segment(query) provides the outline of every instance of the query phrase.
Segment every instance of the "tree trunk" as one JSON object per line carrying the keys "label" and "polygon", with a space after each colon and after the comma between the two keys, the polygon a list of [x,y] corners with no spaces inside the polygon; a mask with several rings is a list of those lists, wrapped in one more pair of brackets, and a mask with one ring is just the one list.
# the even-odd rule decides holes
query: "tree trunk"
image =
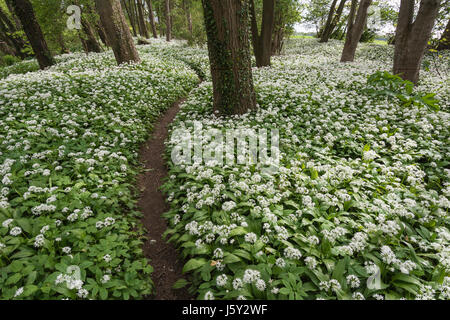
{"label": "tree trunk", "polygon": [[38,61],[40,68],[44,69],[54,64],[54,60],[49,50],[40,27],[38,23],[34,13],[33,8],[29,0],[7,0],[11,4],[14,11],[17,16],[20,20],[23,28],[32,47]]}
{"label": "tree trunk", "polygon": [[190,0],[183,0],[183,6],[186,14],[186,18],[188,30],[190,35],[192,36],[193,33],[192,18],[190,7],[191,3],[190,4]]}
{"label": "tree trunk", "polygon": [[89,22],[83,17],[82,16],[81,21],[81,22],[84,34],[87,37],[84,39],[86,44],[87,52],[94,52],[98,53],[102,52],[102,49],[95,36],[92,28]]}
{"label": "tree trunk", "polygon": [[[13,51],[18,56],[23,59],[29,56],[22,51],[25,49],[26,44],[22,37],[16,37],[11,35],[20,30],[17,26],[21,27],[20,23],[14,23],[8,18],[7,14],[3,11],[0,6],[0,30],[1,38],[5,43],[5,50]],[[10,13],[13,15],[13,12]]]}
{"label": "tree trunk", "polygon": [[108,42],[107,37],[103,28],[101,25],[101,22],[96,24],[97,34],[98,32],[99,37],[104,45],[109,47],[110,46]]}
{"label": "tree trunk", "polygon": [[336,27],[338,25],[342,15],[345,6],[346,0],[341,0],[338,8],[334,17],[330,22],[325,28],[322,34],[321,41],[319,42],[324,43],[328,42],[329,39]]}
{"label": "tree trunk", "polygon": [[146,0],[149,12],[150,26],[151,24],[152,33],[154,38],[158,38],[157,31],[155,23],[155,20],[153,11],[152,0]]}
{"label": "tree trunk", "polygon": [[123,7],[124,7],[126,11],[131,24],[132,30],[134,36],[137,37],[137,31],[136,24],[134,18],[134,17],[132,14],[132,6],[130,2],[128,7],[127,2],[127,0],[122,0]]}
{"label": "tree trunk", "polygon": [[143,7],[142,0],[139,0],[137,5],[138,11],[139,21],[141,33],[141,37],[142,36],[147,39],[149,38],[149,36],[146,24],[145,22],[144,13]]}
{"label": "tree trunk", "polygon": [[172,37],[171,30],[172,29],[171,24],[171,13],[170,4],[170,0],[165,0],[165,11],[166,29],[166,39],[168,42],[171,41]]}
{"label": "tree trunk", "polygon": [[101,22],[107,36],[108,41],[112,48],[118,65],[127,62],[140,62],[140,59],[136,49],[127,23],[124,16],[119,0],[95,0],[98,12],[99,13]]}
{"label": "tree trunk", "polygon": [[353,62],[354,60],[356,49],[363,32],[365,24],[366,24],[368,9],[372,2],[372,0],[361,0],[357,13],[355,21],[353,20],[355,12],[356,12],[357,0],[352,0],[352,5],[351,12],[349,18],[348,29],[345,43],[344,48],[342,53],[341,62]]}
{"label": "tree trunk", "polygon": [[450,50],[450,18],[445,29],[442,35],[438,45],[437,50]]}
{"label": "tree trunk", "polygon": [[250,0],[251,21],[251,25],[253,45],[254,52],[256,60],[256,65],[259,67],[270,66],[271,51],[271,45],[274,26],[275,4],[275,0],[263,0],[263,15],[261,27],[261,35],[259,33],[257,25],[255,8],[254,4],[254,0]]}
{"label": "tree trunk", "polygon": [[421,0],[419,10],[414,22],[414,0],[402,0],[401,2],[398,22],[397,26],[396,35],[393,73],[401,76],[404,80],[408,80],[414,83],[418,83],[421,63],[436,19],[439,11],[440,0]]}
{"label": "tree trunk", "polygon": [[251,65],[251,58],[249,42],[248,22],[249,16],[249,0],[202,0],[205,24],[208,41],[208,48],[212,78],[213,86],[214,110],[223,115],[243,114],[256,108],[256,102]]}
{"label": "tree trunk", "polygon": [[[323,43],[328,41],[329,33],[330,33],[329,30],[331,26],[337,1],[338,0],[333,0],[329,12],[325,26],[321,34],[321,38],[319,42]],[[328,33],[328,37],[327,35]]]}
{"label": "tree trunk", "polygon": [[70,52],[67,48],[65,43],[64,38],[62,33],[59,33],[57,39],[58,43],[60,46],[61,50],[61,54],[63,54],[70,53]]}
{"label": "tree trunk", "polygon": [[16,50],[7,43],[7,42],[0,40],[0,51],[7,55],[17,56],[17,54]]}

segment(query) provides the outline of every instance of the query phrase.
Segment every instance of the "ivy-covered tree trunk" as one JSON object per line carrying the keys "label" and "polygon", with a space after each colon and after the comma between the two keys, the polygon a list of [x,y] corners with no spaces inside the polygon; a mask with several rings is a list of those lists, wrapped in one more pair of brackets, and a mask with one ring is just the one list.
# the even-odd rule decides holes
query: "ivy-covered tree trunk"
{"label": "ivy-covered tree trunk", "polygon": [[26,43],[23,38],[14,35],[19,31],[20,23],[16,23],[10,20],[8,16],[4,10],[0,6],[0,40],[4,40],[2,45],[3,51],[7,54],[15,55],[21,58],[25,58],[30,55],[25,53],[25,49]]}
{"label": "ivy-covered tree trunk", "polygon": [[29,0],[7,0],[10,4],[20,21],[38,61],[40,68],[44,69],[54,64],[54,60],[51,54],[44,37],[40,27],[35,16],[32,5]]}
{"label": "ivy-covered tree trunk", "polygon": [[214,110],[223,115],[243,114],[256,108],[256,102],[251,65],[251,60],[248,23],[249,21],[249,0],[202,0],[208,44],[209,55],[213,86]]}
{"label": "ivy-covered tree trunk", "polygon": [[166,39],[168,42],[171,41],[172,37],[172,33],[171,18],[171,13],[170,2],[169,0],[165,0],[165,13],[166,31]]}
{"label": "ivy-covered tree trunk", "polygon": [[416,83],[418,82],[421,63],[436,19],[439,11],[440,0],[421,0],[419,10],[414,22],[414,8],[415,4],[414,0],[402,0],[401,2],[396,34],[393,73],[399,75],[404,79]]}
{"label": "ivy-covered tree trunk", "polygon": [[256,60],[256,65],[259,67],[270,66],[270,60],[272,51],[271,48],[272,37],[273,33],[275,16],[275,0],[263,0],[263,14],[261,26],[261,33],[259,33],[257,24],[255,7],[254,0],[250,0],[251,21],[251,25],[253,45],[254,52]]}
{"label": "ivy-covered tree trunk", "polygon": [[136,24],[134,18],[134,14],[133,16],[132,11],[133,7],[129,1],[127,6],[127,0],[121,0],[122,5],[127,13],[132,29],[133,34],[136,38],[137,34],[137,29]]}
{"label": "ivy-covered tree trunk", "polygon": [[127,23],[124,16],[119,0],[95,0],[101,22],[107,36],[108,41],[112,48],[118,65],[127,62],[141,62],[135,46]]}
{"label": "ivy-covered tree trunk", "polygon": [[437,48],[437,50],[450,50],[450,18],[445,29],[440,39],[439,44]]}
{"label": "ivy-covered tree trunk", "polygon": [[326,26],[321,36],[320,43],[324,43],[328,42],[329,39],[338,24],[340,20],[345,6],[346,0],[341,0],[335,15],[334,16]]}
{"label": "ivy-covered tree trunk", "polygon": [[152,0],[146,0],[149,12],[149,16],[151,28],[152,30],[152,34],[154,38],[158,38],[157,31],[156,27],[154,14],[153,9]]}
{"label": "ivy-covered tree trunk", "polygon": [[149,38],[149,36],[147,28],[144,17],[144,11],[142,2],[141,1],[143,0],[139,0],[137,4],[139,21],[141,33],[141,37],[142,36],[146,38]]}
{"label": "ivy-covered tree trunk", "polygon": [[348,28],[344,48],[342,53],[341,62],[353,62],[354,60],[356,49],[359,42],[363,33],[365,25],[366,25],[368,10],[373,0],[361,0],[359,7],[357,11],[356,19],[354,21],[354,15],[356,11],[357,0],[352,0],[352,5],[348,23]]}

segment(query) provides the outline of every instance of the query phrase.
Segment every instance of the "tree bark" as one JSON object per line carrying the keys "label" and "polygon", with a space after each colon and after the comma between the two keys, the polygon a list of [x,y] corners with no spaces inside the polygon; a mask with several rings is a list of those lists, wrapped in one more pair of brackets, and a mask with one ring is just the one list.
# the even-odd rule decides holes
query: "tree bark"
{"label": "tree bark", "polygon": [[328,36],[326,37],[324,37],[328,31],[331,25],[333,18],[335,10],[336,4],[337,4],[337,0],[333,0],[329,12],[325,26],[321,34],[321,38],[319,42],[323,43],[328,41]]}
{"label": "tree bark", "polygon": [[188,30],[190,35],[192,36],[193,32],[192,19],[191,9],[190,11],[191,1],[189,0],[183,0],[183,7],[185,11]]}
{"label": "tree bark", "polygon": [[136,49],[127,23],[124,16],[119,0],[95,0],[98,12],[99,13],[101,22],[107,36],[108,41],[112,48],[118,65],[127,62],[140,62],[140,59]]}
{"label": "tree bark", "polygon": [[439,44],[437,48],[437,50],[450,50],[450,18],[445,29],[440,39]]}
{"label": "tree bark", "polygon": [[154,14],[153,11],[152,0],[146,0],[149,12],[150,26],[151,24],[152,33],[154,38],[158,38],[157,31],[156,27]]}
{"label": "tree bark", "polygon": [[81,22],[84,34],[86,36],[85,41],[87,52],[94,52],[98,53],[102,52],[102,49],[94,34],[93,30],[90,23],[83,17],[82,16],[81,21]]}
{"label": "tree bark", "polygon": [[353,20],[356,10],[357,2],[356,0],[352,0],[352,6],[348,24],[348,29],[345,43],[344,48],[342,53],[341,62],[350,62],[354,61],[355,54],[357,46],[364,30],[367,18],[368,9],[372,2],[372,0],[361,0],[357,13],[355,21]]}
{"label": "tree bark", "polygon": [[[6,43],[2,46],[10,52],[14,52],[17,56],[23,59],[29,56],[22,51],[25,49],[26,43],[21,37],[15,37],[11,35],[20,30],[17,26],[21,27],[20,23],[13,23],[8,17],[7,15],[0,6],[0,30],[1,38]],[[14,16],[13,12],[10,13]]]}
{"label": "tree bark", "polygon": [[329,39],[338,24],[340,20],[345,6],[346,0],[341,0],[337,10],[336,13],[332,19],[331,19],[329,25],[328,22],[322,34],[320,41],[322,43],[327,43]]}
{"label": "tree bark", "polygon": [[250,52],[248,23],[249,15],[249,0],[202,0],[205,24],[208,41],[208,48],[212,78],[213,88],[214,110],[223,115],[243,114],[256,108],[256,102],[251,65],[251,56]]}
{"label": "tree bark", "polygon": [[127,0],[122,0],[123,8],[124,6],[126,13],[127,11],[128,18],[129,18],[132,29],[133,34],[136,38],[137,34],[137,31],[136,24],[134,20],[134,16],[132,14],[131,8],[132,9],[131,3],[128,4],[131,6],[127,6]]}
{"label": "tree bark", "polygon": [[171,33],[172,29],[171,24],[171,13],[170,4],[170,0],[165,0],[165,11],[166,29],[166,41],[170,42],[172,38],[172,34]]}
{"label": "tree bark", "polygon": [[40,68],[44,69],[54,64],[54,60],[51,54],[44,37],[40,27],[35,16],[32,5],[29,0],[7,0],[11,5],[15,13],[21,22],[21,24],[37,58]]}
{"label": "tree bark", "polygon": [[137,5],[138,11],[139,21],[141,33],[140,34],[147,39],[149,38],[149,36],[146,24],[145,22],[144,13],[143,7],[142,0],[139,0]]}
{"label": "tree bark", "polygon": [[255,8],[254,4],[254,0],[250,0],[251,21],[252,39],[254,52],[256,60],[256,65],[259,67],[270,66],[270,60],[272,51],[271,48],[272,37],[273,33],[275,16],[275,0],[263,0],[263,15],[261,27],[261,34],[259,34],[257,24]]}
{"label": "tree bark", "polygon": [[419,10],[414,22],[414,0],[402,0],[401,2],[396,34],[393,73],[401,76],[404,80],[408,80],[416,84],[418,82],[421,63],[436,19],[439,11],[440,0],[421,0]]}

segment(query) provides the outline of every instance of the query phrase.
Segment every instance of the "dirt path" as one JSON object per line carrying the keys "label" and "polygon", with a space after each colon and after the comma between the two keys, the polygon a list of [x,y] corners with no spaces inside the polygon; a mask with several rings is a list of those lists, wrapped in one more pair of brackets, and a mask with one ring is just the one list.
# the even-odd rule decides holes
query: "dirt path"
{"label": "dirt path", "polygon": [[138,178],[138,187],[141,192],[139,203],[139,208],[144,214],[142,221],[147,231],[148,240],[144,245],[144,252],[154,270],[152,277],[155,287],[156,294],[151,298],[158,300],[183,300],[192,299],[192,296],[188,293],[186,289],[172,289],[173,284],[182,277],[182,271],[183,263],[178,260],[178,254],[172,244],[169,244],[161,237],[167,228],[166,221],[160,216],[169,210],[169,206],[165,201],[165,197],[160,190],[164,179],[168,174],[163,155],[165,151],[164,143],[168,136],[168,127],[175,117],[185,99],[182,99],[177,102],[157,121],[150,139],[141,147],[140,154],[140,162],[149,170],[141,174]]}

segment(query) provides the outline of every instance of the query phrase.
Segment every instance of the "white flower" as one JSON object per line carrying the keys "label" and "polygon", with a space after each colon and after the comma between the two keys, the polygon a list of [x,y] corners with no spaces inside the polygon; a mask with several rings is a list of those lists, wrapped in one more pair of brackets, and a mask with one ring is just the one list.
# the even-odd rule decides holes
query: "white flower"
{"label": "white flower", "polygon": [[218,287],[222,287],[226,285],[228,280],[228,277],[224,274],[220,275],[216,278],[216,283]]}
{"label": "white flower", "polygon": [[66,246],[67,247],[63,247],[62,250],[64,253],[69,254],[71,253],[71,248]]}
{"label": "white flower", "polygon": [[204,299],[207,300],[214,300],[214,295],[211,291],[207,291],[205,294]]}
{"label": "white flower", "polygon": [[11,219],[6,219],[8,220],[3,221],[2,226],[5,228],[9,228],[9,225],[15,220]]}
{"label": "white flower", "polygon": [[106,262],[110,262],[112,259],[110,255],[109,254],[106,254],[106,256],[105,254],[103,258]]}
{"label": "white flower", "polygon": [[284,250],[284,255],[289,259],[295,259],[297,260],[301,258],[302,256],[301,251],[297,249],[292,247],[286,247]]}
{"label": "white flower", "polygon": [[22,233],[22,229],[19,227],[15,227],[11,229],[10,234],[13,236],[17,236],[21,234]]}
{"label": "white flower", "polygon": [[24,289],[25,288],[21,287],[17,289],[14,295],[14,297],[18,297],[19,296],[24,292]]}
{"label": "white flower", "polygon": [[358,288],[360,285],[360,281],[358,277],[354,275],[348,275],[346,279],[347,280],[347,284],[350,285],[351,288]]}
{"label": "white flower", "polygon": [[255,243],[257,240],[257,236],[256,234],[251,232],[252,233],[247,233],[244,238],[245,238],[245,241],[251,243]]}

